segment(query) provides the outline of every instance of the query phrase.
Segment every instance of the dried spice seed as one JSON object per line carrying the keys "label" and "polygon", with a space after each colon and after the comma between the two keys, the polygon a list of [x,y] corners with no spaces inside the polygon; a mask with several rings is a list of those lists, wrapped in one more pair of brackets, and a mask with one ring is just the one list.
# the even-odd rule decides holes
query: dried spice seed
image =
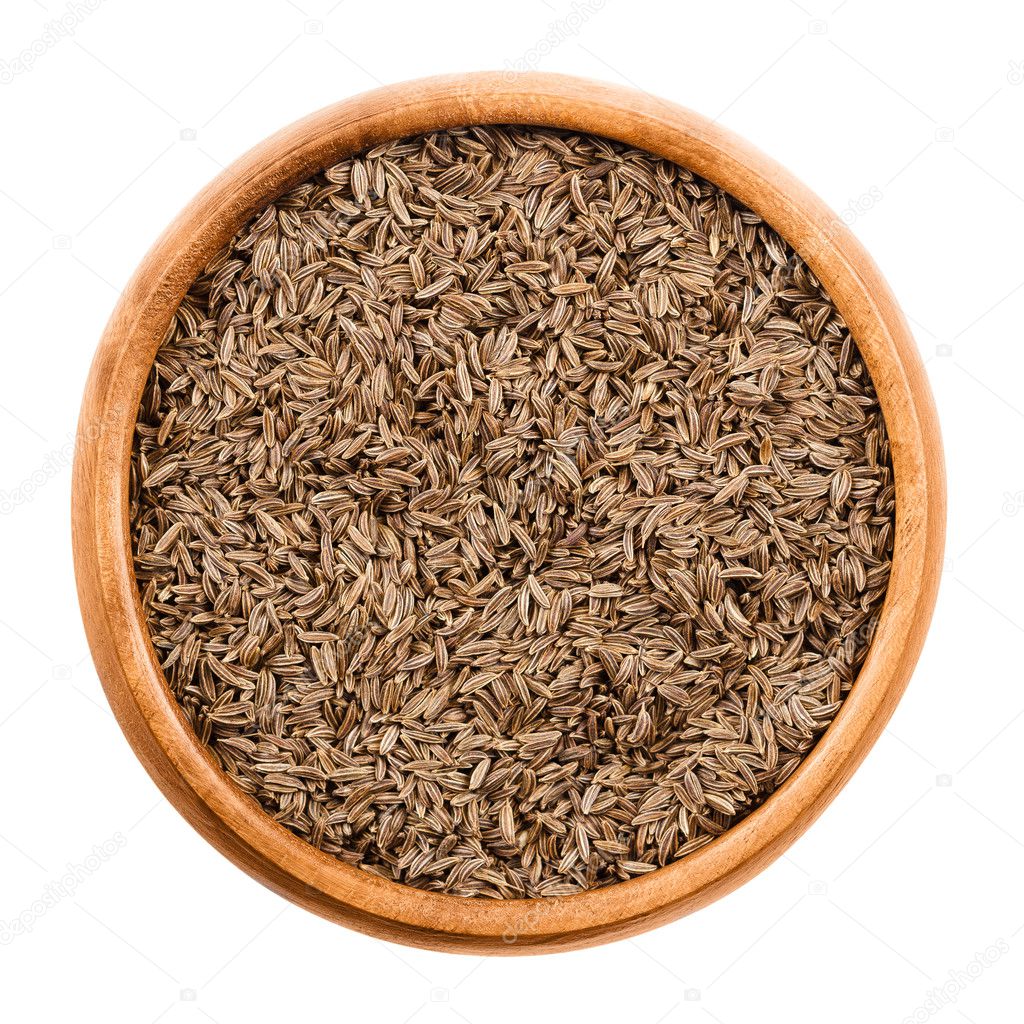
{"label": "dried spice seed", "polygon": [[284,195],[245,226],[190,288],[159,351],[139,410],[130,487],[135,570],[151,634],[172,691],[224,772],[283,826],[339,859],[405,884],[464,896],[555,897],[636,877],[697,850],[751,811],[788,778],[835,715],[862,661],[888,585],[895,502],[888,438],[867,370],[838,311],[798,255],[756,215],[689,171],[609,140],[540,128],[473,127],[388,143],[340,163]]}

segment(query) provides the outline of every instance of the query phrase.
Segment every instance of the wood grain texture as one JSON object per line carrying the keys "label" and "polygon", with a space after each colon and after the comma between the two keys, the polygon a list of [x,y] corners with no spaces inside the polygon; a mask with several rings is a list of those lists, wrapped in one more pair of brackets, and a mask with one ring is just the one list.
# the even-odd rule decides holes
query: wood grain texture
{"label": "wood grain texture", "polygon": [[[95,356],[82,407],[73,483],[73,541],[80,603],[95,663],[113,709],[134,751],[167,797],[196,829],[232,861],[273,890],[324,917],[389,940],[443,950],[513,954],[582,947],[638,933],[707,905],[759,872],[804,832],[851,776],[883,729],[905,687],[925,637],[939,582],[945,523],[945,483],[937,416],[914,342],[890,291],[867,254],[835,215],[784,169],[717,125],[685,109],[632,90],[558,75],[483,73],[429,79],[380,89],[321,110],[278,133],[242,157],[200,193],[151,249],[120,299]],[[890,436],[897,495],[895,545],[891,579],[880,622],[858,678],[835,720],[790,779],[753,813],[722,836],[683,860],[628,882],[563,898],[497,901],[436,894],[389,882],[325,855],[274,822],[215,766],[172,697],[149,640],[132,567],[127,488],[135,414],[150,366],[177,304],[210,258],[257,210],[310,175],[364,148],[406,135],[476,123],[544,125],[608,136],[683,165],[728,191],[763,217],[807,260],[849,325],[874,379]]]}

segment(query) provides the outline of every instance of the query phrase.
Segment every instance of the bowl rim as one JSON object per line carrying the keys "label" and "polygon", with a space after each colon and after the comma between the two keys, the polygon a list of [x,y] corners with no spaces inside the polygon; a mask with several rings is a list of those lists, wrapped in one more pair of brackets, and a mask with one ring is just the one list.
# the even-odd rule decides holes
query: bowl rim
{"label": "bowl rim", "polygon": [[[124,290],[101,339],[86,386],[76,442],[72,503],[72,533],[79,601],[94,660],[110,704],[136,754],[168,799],[209,842],[258,881],[319,915],[378,937],[428,948],[482,953],[522,953],[581,947],[638,933],[704,906],[737,887],[773,861],[811,825],[853,773],[888,722],[919,655],[937,595],[945,525],[945,482],[937,414],[911,333],[878,269],[839,217],[781,166],[711,120],[649,94],[597,81],[546,73],[481,72],[437,77],[382,87],[322,109],[281,130],[235,161],[196,196],[156,242]],[[322,853],[274,821],[215,765],[170,693],[149,638],[133,570],[128,513],[128,477],[135,417],[149,368],[178,302],[207,262],[247,219],[270,201],[322,168],[381,142],[434,129],[500,123],[546,126],[607,136],[681,164],[729,192],[775,228],[809,264],[843,315],[870,369],[889,432],[897,491],[893,566],[880,620],[858,677],[835,719],[788,780],[752,813],[697,852],[636,879],[564,897],[514,900],[467,899],[393,883]]]}

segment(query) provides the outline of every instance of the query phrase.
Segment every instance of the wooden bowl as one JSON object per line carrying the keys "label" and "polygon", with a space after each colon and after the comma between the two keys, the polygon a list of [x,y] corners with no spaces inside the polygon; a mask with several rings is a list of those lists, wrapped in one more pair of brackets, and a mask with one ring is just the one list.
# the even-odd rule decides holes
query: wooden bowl
{"label": "wooden bowl", "polygon": [[[203,836],[250,875],[290,900],[325,917],[385,939],[436,949],[492,953],[525,953],[582,947],[638,933],[703,907],[755,875],[799,837],[845,784],[888,722],[918,657],[935,601],[943,548],[945,496],[940,437],[932,399],[909,329],[879,271],[839,219],[783,168],[722,128],[690,111],[632,90],[557,75],[484,73],[442,77],[382,88],[329,107],[286,128],[243,156],[200,193],[156,243],[125,290],[100,343],[85,392],[74,471],[73,540],[80,603],[94,658],[110,703],[134,751],[167,797]],[[505,901],[436,894],[387,881],[323,854],[275,822],[216,767],[172,696],[151,645],[135,580],[129,534],[128,483],[134,422],[147,374],[177,305],[208,261],[255,212],[312,174],[369,146],[431,130],[491,122],[549,126],[611,137],[681,164],[726,190],[764,218],[807,260],[847,322],[873,377],[889,432],[897,493],[894,559],[887,596],[866,660],[839,714],[790,779],[749,816],[691,856],[638,878],[565,898]]]}

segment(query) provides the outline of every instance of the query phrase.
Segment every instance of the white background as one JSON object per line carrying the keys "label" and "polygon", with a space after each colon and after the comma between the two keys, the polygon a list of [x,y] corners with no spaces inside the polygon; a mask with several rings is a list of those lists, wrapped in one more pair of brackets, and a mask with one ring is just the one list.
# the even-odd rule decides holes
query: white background
{"label": "white background", "polygon": [[[1021,453],[1024,295],[1024,165],[1024,12],[1018,4],[867,0],[764,0],[727,4],[632,0],[395,3],[323,0],[147,3],[4,0],[0,23],[0,104],[5,152],[0,168],[0,580],[0,1015],[7,1020],[164,1021],[365,1020],[485,1024],[561,1019],[606,1022],[888,1021],[1001,1022],[1023,1019],[1017,1002],[1024,965],[1024,801],[1021,797],[1024,472]],[[487,960],[394,947],[324,922],[281,900],[224,861],[163,800],[133,756],[108,710],[80,627],[69,544],[70,461],[78,404],[95,344],[119,291],[158,232],[211,176],[261,138],[306,112],[376,85],[441,72],[526,65],[632,84],[718,118],[781,161],[844,215],[880,264],[911,320],[941,410],[950,480],[949,543],[939,605],[923,659],[892,723],[856,777],[804,839],[749,885],[695,916],[633,940],[573,954]],[[64,15],[74,31],[47,38],[47,22]],[[54,888],[69,869],[78,875],[74,893]]]}

